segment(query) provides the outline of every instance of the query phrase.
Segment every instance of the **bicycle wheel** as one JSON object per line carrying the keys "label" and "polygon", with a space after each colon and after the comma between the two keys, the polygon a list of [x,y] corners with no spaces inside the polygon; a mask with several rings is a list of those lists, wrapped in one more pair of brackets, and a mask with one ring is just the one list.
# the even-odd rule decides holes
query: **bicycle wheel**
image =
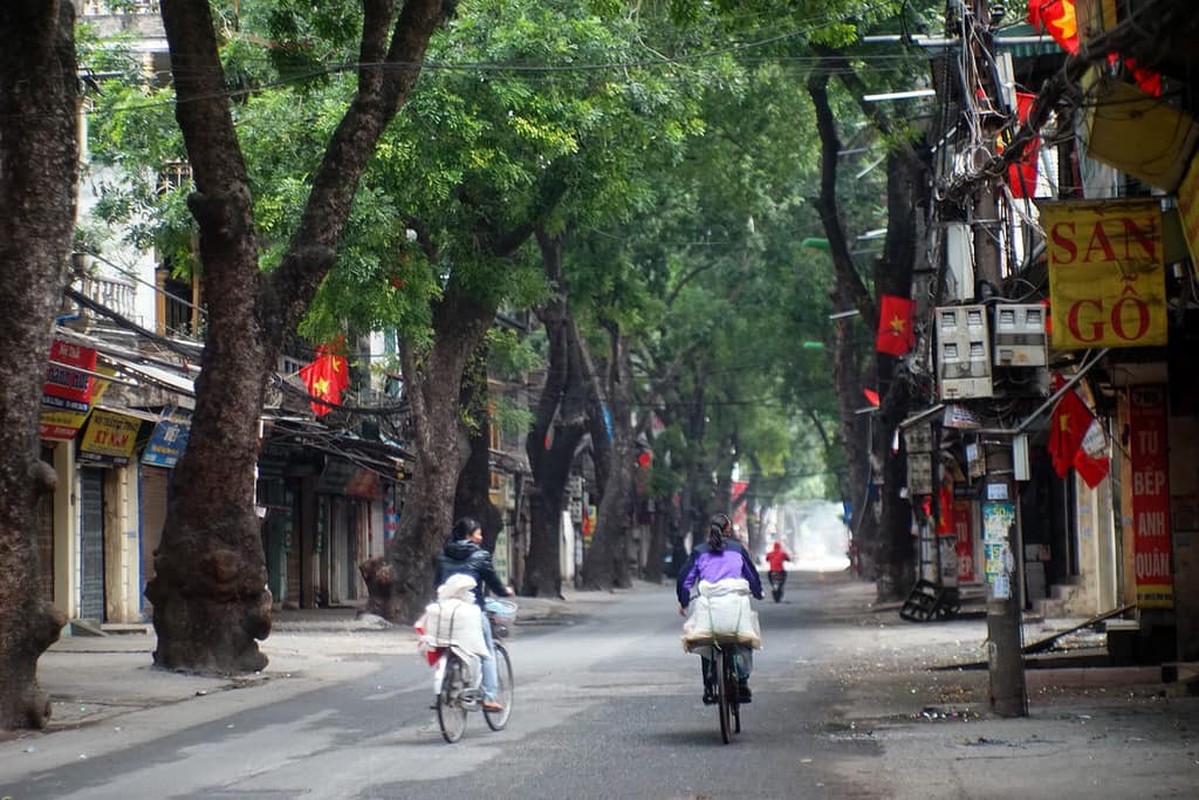
{"label": "bicycle wheel", "polygon": [[437,697],[436,708],[439,725],[444,739],[449,743],[455,743],[461,739],[465,730],[467,711],[462,700],[462,693],[466,686],[464,663],[456,656],[448,655],[442,685]]}
{"label": "bicycle wheel", "polygon": [[498,712],[491,712],[484,707],[483,711],[486,722],[493,731],[500,731],[505,727],[510,717],[514,698],[514,682],[510,658],[506,649],[501,643],[495,642],[497,681],[498,686],[496,700],[503,706],[503,710]]}
{"label": "bicycle wheel", "polygon": [[713,666],[717,679],[718,710],[722,740],[726,745],[731,741],[731,693],[736,691],[736,683],[729,683],[727,665],[730,658],[721,647],[713,647],[713,654],[714,662]]}
{"label": "bicycle wheel", "polygon": [[740,683],[736,669],[736,650],[732,649],[725,660],[726,676],[726,685],[734,687],[729,701],[734,733],[741,733],[740,708],[740,698],[739,689]]}

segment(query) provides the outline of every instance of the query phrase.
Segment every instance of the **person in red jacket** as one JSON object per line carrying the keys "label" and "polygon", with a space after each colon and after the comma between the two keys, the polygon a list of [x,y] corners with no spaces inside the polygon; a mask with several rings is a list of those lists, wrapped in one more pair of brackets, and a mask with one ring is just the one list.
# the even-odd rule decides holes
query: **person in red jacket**
{"label": "person in red jacket", "polygon": [[780,602],[783,594],[783,589],[786,579],[785,562],[792,560],[790,555],[783,547],[781,541],[775,540],[772,549],[767,552],[765,558],[769,567],[768,577],[772,588],[772,594],[775,602]]}

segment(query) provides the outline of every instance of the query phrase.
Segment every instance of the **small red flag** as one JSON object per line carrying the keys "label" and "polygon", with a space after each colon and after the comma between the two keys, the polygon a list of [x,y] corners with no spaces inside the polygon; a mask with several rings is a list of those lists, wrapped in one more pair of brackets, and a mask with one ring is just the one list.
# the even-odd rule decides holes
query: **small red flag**
{"label": "small red flag", "polygon": [[1107,475],[1110,470],[1110,458],[1103,453],[1104,439],[1101,427],[1093,414],[1076,391],[1072,390],[1062,396],[1052,413],[1051,426],[1047,448],[1051,456],[1053,468],[1059,476],[1064,477],[1072,466],[1091,489],[1097,486]]}
{"label": "small red flag", "polygon": [[881,298],[876,347],[877,351],[900,357],[911,350],[915,343],[915,336],[912,327],[912,315],[915,303],[912,299],[883,294]]}
{"label": "small red flag", "polygon": [[1124,67],[1131,75],[1134,81],[1142,91],[1151,96],[1160,97],[1162,93],[1162,78],[1161,74],[1153,70],[1139,66],[1134,58],[1130,57],[1121,58],[1117,53],[1112,52],[1108,54],[1108,63],[1115,67],[1122,61]]}
{"label": "small red flag", "polygon": [[340,403],[342,392],[349,387],[348,365],[344,356],[333,354],[326,345],[317,346],[315,360],[301,369],[299,373],[309,394],[318,399],[311,401],[312,410],[317,417],[323,416],[332,410],[332,406]]}
{"label": "small red flag", "polygon": [[1073,56],[1079,52],[1079,41],[1075,0],[1030,0],[1027,20],[1036,29],[1045,31],[1062,47]]}
{"label": "small red flag", "polygon": [[[1027,145],[1019,161],[1009,166],[1009,183],[1013,198],[1027,198],[1035,196],[1038,167],[1038,153],[1040,146],[1040,141],[1038,136]],[[1023,124],[1027,122],[1036,94],[1017,92],[1017,116],[1019,123]]]}

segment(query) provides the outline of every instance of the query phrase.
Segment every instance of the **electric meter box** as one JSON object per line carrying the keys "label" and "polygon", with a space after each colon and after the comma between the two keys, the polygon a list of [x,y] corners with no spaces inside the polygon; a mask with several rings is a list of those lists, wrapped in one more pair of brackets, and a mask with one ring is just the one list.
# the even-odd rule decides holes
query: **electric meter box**
{"label": "electric meter box", "polygon": [[994,365],[1006,367],[1038,367],[1047,365],[1046,307],[1040,304],[1003,304],[995,307]]}
{"label": "electric meter box", "polygon": [[904,431],[905,449],[910,453],[929,453],[933,451],[933,438],[932,425],[926,421],[911,426]]}
{"label": "electric meter box", "polygon": [[932,494],[933,480],[932,453],[910,453],[907,457],[907,483],[909,494],[915,496]]}
{"label": "electric meter box", "polygon": [[962,305],[936,308],[935,313],[937,340],[937,359],[939,395],[942,400],[952,400],[993,397],[991,350],[987,310],[984,305]]}

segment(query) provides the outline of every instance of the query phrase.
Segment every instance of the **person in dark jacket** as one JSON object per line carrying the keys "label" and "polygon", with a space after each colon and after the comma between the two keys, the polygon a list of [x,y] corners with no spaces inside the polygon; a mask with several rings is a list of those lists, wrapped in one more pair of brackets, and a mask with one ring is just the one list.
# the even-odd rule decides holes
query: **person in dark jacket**
{"label": "person in dark jacket", "polygon": [[[476,582],[475,588],[476,602],[485,613],[484,593],[486,587],[499,596],[510,596],[515,593],[501,581],[495,570],[490,553],[481,546],[482,530],[478,522],[471,517],[463,517],[456,521],[451,531],[451,538],[437,558],[437,585],[443,584],[451,575],[464,574],[473,577]],[[489,655],[482,658],[482,688],[484,696],[483,706],[487,711],[503,711],[495,696],[498,688],[494,643],[489,620],[484,612],[483,617],[483,632]]]}
{"label": "person in dark jacket", "polygon": [[[727,578],[745,578],[753,597],[762,600],[763,592],[759,574],[748,553],[733,535],[731,521],[726,514],[716,514],[711,520],[707,542],[696,545],[676,581],[676,593],[679,604],[679,613],[684,616],[691,599],[691,593],[701,580],[716,581]],[[752,702],[752,693],[747,683],[752,669],[752,647],[738,645],[734,661],[738,676],[738,699],[740,703]],[[701,667],[704,683],[703,703],[712,704],[716,699],[715,688],[716,680],[711,659],[701,655]]]}

